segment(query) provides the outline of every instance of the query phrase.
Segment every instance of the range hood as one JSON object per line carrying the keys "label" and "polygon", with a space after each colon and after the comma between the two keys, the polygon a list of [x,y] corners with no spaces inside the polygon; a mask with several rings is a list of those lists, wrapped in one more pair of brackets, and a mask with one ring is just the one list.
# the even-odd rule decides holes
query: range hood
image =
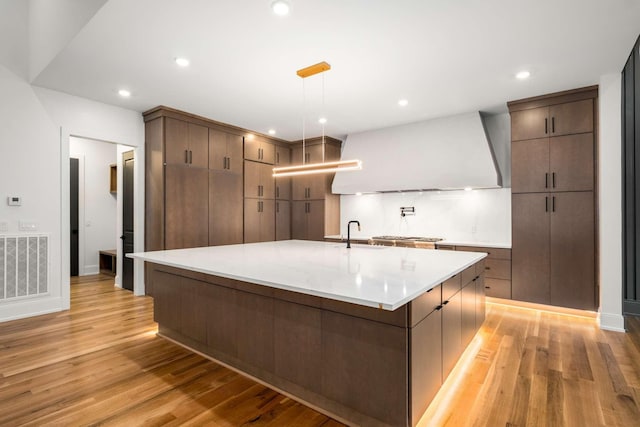
{"label": "range hood", "polygon": [[501,178],[483,122],[480,112],[464,114],[348,135],[343,145],[342,159],[357,158],[362,161],[363,170],[355,172],[337,172],[333,181],[332,190],[334,194],[345,194],[426,190],[476,188],[500,188]]}

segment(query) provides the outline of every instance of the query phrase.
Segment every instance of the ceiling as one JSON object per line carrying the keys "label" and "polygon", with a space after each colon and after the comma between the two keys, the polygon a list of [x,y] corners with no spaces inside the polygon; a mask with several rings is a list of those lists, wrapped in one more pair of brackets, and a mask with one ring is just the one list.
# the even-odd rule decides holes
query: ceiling
{"label": "ceiling", "polygon": [[[322,133],[317,117],[322,114],[327,116],[326,134],[337,137],[368,130],[479,110],[492,113],[506,112],[506,101],[599,83],[600,75],[620,72],[640,31],[640,0],[538,0],[534,1],[492,0],[290,0],[293,12],[284,18],[272,14],[269,0],[91,0],[81,11],[78,0],[32,0],[29,13],[31,48],[35,48],[33,40],[57,40],[40,59],[37,69],[32,51],[30,68],[32,84],[142,112],[161,104],[259,132],[276,129],[276,136],[288,140],[301,139],[304,115],[306,137]],[[325,60],[333,67],[328,72],[305,79],[304,87],[295,70]],[[176,57],[189,58],[190,66],[182,69],[173,62]],[[531,72],[529,80],[519,81],[514,75],[525,68]],[[131,98],[123,99],[117,93],[120,88],[131,90]],[[403,97],[409,102],[405,108],[396,103]],[[67,17],[56,22],[55,10]]]}

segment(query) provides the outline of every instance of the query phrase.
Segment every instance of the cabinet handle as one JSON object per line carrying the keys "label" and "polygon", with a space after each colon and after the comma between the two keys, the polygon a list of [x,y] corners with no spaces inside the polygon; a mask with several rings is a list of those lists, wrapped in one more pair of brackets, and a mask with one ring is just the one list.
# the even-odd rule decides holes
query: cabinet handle
{"label": "cabinet handle", "polygon": [[443,307],[442,305],[437,305],[439,306],[436,306],[434,310],[437,311],[441,310]]}
{"label": "cabinet handle", "polygon": [[490,267],[486,266],[485,269],[486,270],[490,270]]}
{"label": "cabinet handle", "polygon": [[555,133],[555,117],[552,117],[552,133]]}
{"label": "cabinet handle", "polygon": [[445,300],[447,301],[443,301],[442,306],[443,306],[449,303],[449,300]]}
{"label": "cabinet handle", "polygon": [[556,186],[556,175],[554,171],[552,174],[552,187],[555,188]]}
{"label": "cabinet handle", "polygon": [[279,152],[276,152],[276,164],[279,164],[280,163],[279,158]]}
{"label": "cabinet handle", "polygon": [[548,196],[545,196],[545,212],[548,212],[549,211],[548,202]]}
{"label": "cabinet handle", "polygon": [[485,289],[491,289],[491,287],[489,286],[485,286]]}
{"label": "cabinet handle", "polygon": [[193,151],[189,150],[189,164],[192,164],[192,152]]}
{"label": "cabinet handle", "polygon": [[549,133],[548,132],[548,120],[549,119],[545,118],[545,134]]}
{"label": "cabinet handle", "polygon": [[545,188],[548,188],[548,182],[549,174],[547,173],[545,173]]}
{"label": "cabinet handle", "polygon": [[188,150],[185,150],[185,163],[189,164],[187,163],[189,163]]}
{"label": "cabinet handle", "polygon": [[552,198],[552,212],[555,212],[555,201],[556,197],[554,195]]}

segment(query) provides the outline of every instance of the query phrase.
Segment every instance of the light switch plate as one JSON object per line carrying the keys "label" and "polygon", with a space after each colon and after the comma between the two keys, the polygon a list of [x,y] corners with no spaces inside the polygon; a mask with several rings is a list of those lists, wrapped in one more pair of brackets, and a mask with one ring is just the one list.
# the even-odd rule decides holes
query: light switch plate
{"label": "light switch plate", "polygon": [[19,230],[22,231],[29,231],[34,232],[32,231],[37,231],[39,225],[35,222],[27,221],[20,221],[19,224]]}
{"label": "light switch plate", "polygon": [[7,204],[10,206],[21,206],[21,197],[17,196],[8,196],[7,199]]}

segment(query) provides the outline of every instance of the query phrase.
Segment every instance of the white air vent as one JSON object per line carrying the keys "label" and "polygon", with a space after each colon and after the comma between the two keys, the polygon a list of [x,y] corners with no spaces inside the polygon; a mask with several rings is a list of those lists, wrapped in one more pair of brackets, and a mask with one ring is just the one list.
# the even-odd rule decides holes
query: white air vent
{"label": "white air vent", "polygon": [[0,235],[0,300],[37,296],[48,292],[48,268],[49,262],[48,235],[4,235]]}

